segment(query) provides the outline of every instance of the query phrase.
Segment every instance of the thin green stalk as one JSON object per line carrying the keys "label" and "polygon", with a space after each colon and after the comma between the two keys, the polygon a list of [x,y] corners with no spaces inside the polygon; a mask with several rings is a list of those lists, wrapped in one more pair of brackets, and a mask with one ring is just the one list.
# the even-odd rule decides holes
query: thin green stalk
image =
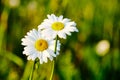
{"label": "thin green stalk", "polygon": [[34,63],[32,67],[32,68],[29,79],[30,80],[34,79],[33,78],[33,74],[36,61],[34,61]]}
{"label": "thin green stalk", "polygon": [[55,51],[54,51],[56,55],[57,46],[58,34],[56,37],[55,47]]}
{"label": "thin green stalk", "polygon": [[[52,68],[52,70],[50,78],[50,80],[54,79],[53,78],[54,69],[55,61],[53,59],[52,66],[51,70]],[[57,44],[58,36],[56,36],[55,49],[54,51],[56,55],[57,48]]]}
{"label": "thin green stalk", "polygon": [[54,60],[52,63],[52,70],[51,74],[50,79],[51,80],[53,79],[54,67]]}

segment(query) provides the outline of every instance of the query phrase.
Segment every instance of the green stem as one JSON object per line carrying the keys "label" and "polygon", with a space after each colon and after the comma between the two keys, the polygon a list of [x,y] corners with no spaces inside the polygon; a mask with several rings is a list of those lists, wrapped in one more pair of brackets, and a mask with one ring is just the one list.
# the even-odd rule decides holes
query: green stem
{"label": "green stem", "polygon": [[32,65],[32,69],[30,75],[29,80],[32,80],[33,78],[33,74],[36,61],[35,59],[33,66]]}
{"label": "green stem", "polygon": [[54,67],[54,60],[52,63],[52,70],[51,74],[50,79],[51,80],[53,79]]}
{"label": "green stem", "polygon": [[[52,70],[50,78],[50,80],[54,79],[53,78],[54,69],[55,61],[53,59],[52,66],[51,70],[52,68]],[[55,46],[55,50],[54,51],[56,55],[57,48],[57,44],[58,36],[56,36]]]}
{"label": "green stem", "polygon": [[56,55],[57,46],[58,34],[56,37],[55,47],[55,51],[54,51]]}

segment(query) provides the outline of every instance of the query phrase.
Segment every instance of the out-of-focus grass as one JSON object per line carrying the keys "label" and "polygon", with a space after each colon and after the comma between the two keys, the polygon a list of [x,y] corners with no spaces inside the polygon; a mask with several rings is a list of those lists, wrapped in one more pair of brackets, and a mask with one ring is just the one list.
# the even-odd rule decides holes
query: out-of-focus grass
{"label": "out-of-focus grass", "polygon": [[[56,15],[62,15],[65,17],[69,18],[77,23],[77,28],[79,29],[79,33],[74,33],[73,32],[71,36],[68,36],[66,40],[61,39],[62,45],[61,43],[61,48],[60,55],[57,57],[55,67],[54,76],[54,80],[116,80],[120,79],[120,24],[120,1],[118,0],[1,0],[0,3],[0,80],[28,80],[28,79],[31,69],[33,62],[31,61],[27,61],[26,56],[22,54],[23,48],[23,46],[21,46],[21,40],[24,36],[30,29],[37,28],[37,27],[47,16],[47,14],[51,14],[53,13]],[[51,66],[52,62],[49,61],[48,63],[37,66],[36,64],[36,69],[34,73],[34,80],[49,80],[49,79],[51,72]],[[103,56],[102,52],[96,51],[96,45],[99,45],[97,44],[103,40],[107,40],[110,46],[108,51],[105,51],[104,55]],[[106,44],[104,44],[99,48],[98,46],[98,50],[102,48],[101,47],[106,48]]]}

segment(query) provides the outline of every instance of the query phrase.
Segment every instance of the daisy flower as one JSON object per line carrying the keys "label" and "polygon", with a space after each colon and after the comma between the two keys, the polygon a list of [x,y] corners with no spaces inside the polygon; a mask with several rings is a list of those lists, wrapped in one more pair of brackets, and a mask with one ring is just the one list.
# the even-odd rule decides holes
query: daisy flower
{"label": "daisy flower", "polygon": [[27,59],[30,60],[30,59],[34,61],[37,57],[38,58],[40,62],[41,65],[44,61],[45,63],[48,61],[48,57],[52,62],[54,56],[55,57],[60,53],[58,53],[60,50],[60,44],[58,40],[57,42],[57,46],[56,55],[54,51],[55,47],[55,40],[51,39],[51,41],[49,38],[49,40],[44,37],[40,32],[40,30],[38,33],[38,31],[34,29],[29,32],[27,34],[23,39],[22,37],[22,45],[25,46],[24,49],[23,54],[27,55],[28,56]]}
{"label": "daisy flower", "polygon": [[75,22],[70,20],[71,19],[65,18],[64,19],[62,15],[58,17],[53,14],[50,15],[47,15],[48,19],[46,19],[41,23],[42,24],[38,26],[38,30],[42,30],[42,33],[49,38],[55,38],[57,35],[61,38],[66,39],[66,35],[71,35],[71,32],[78,32],[78,29],[76,27],[76,23]]}

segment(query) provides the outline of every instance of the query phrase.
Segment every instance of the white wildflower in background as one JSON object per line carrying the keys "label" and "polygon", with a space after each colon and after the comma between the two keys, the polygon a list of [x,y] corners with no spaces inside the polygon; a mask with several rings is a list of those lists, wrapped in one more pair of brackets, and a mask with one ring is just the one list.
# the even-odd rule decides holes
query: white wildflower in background
{"label": "white wildflower in background", "polygon": [[24,48],[23,54],[27,55],[28,56],[27,59],[30,60],[30,59],[34,61],[37,57],[38,58],[40,62],[41,65],[44,61],[45,63],[49,60],[46,58],[48,58],[52,61],[54,56],[55,57],[60,53],[58,53],[60,50],[60,44],[58,40],[57,43],[57,49],[56,54],[54,53],[55,45],[55,40],[52,39],[51,41],[49,38],[49,40],[44,37],[40,32],[40,30],[38,33],[38,31],[34,29],[27,33],[26,37],[25,35],[25,38],[22,39],[22,45],[26,46]]}
{"label": "white wildflower in background", "polygon": [[38,29],[43,31],[41,32],[46,36],[48,37],[46,38],[54,38],[58,35],[61,39],[62,38],[66,39],[66,35],[71,35],[71,32],[78,32],[78,29],[76,27],[76,23],[75,22],[70,20],[71,19],[65,18],[64,19],[62,15],[58,17],[53,14],[49,15],[47,15],[48,19],[45,19],[42,23],[42,24],[38,26]]}
{"label": "white wildflower in background", "polygon": [[99,56],[103,56],[108,53],[110,48],[110,44],[108,40],[101,40],[96,46],[96,51]]}

